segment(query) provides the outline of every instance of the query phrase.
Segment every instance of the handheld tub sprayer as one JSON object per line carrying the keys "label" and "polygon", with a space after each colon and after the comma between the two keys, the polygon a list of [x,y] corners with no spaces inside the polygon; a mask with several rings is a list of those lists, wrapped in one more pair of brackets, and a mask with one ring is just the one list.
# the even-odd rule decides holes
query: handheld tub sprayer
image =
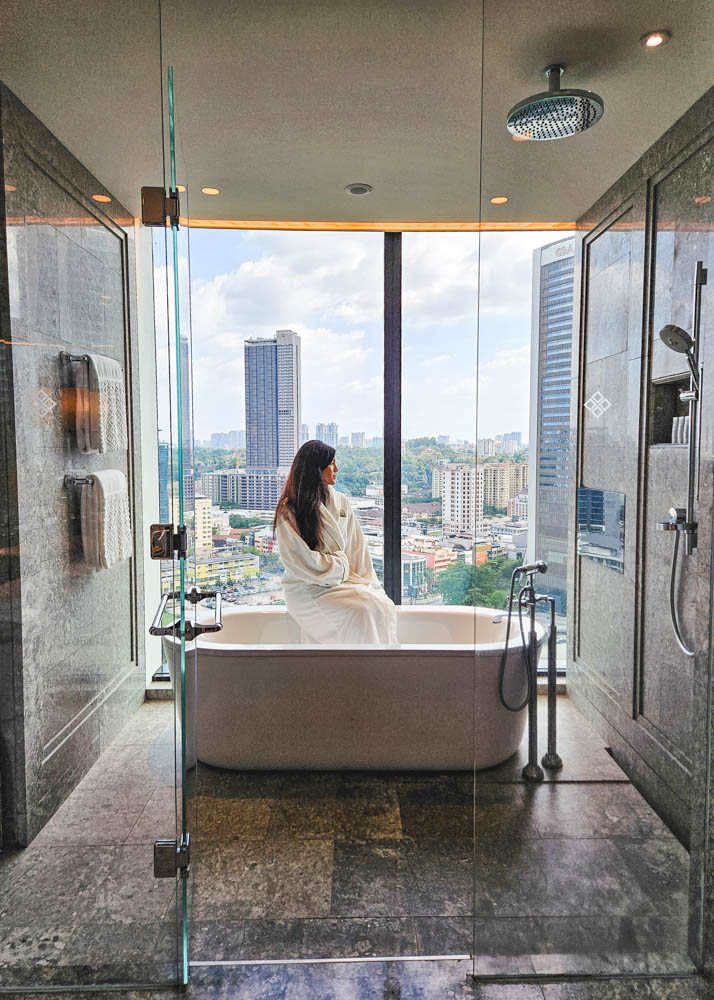
{"label": "handheld tub sprayer", "polygon": [[[535,626],[536,607],[540,603],[548,604],[550,611],[550,630],[548,644],[548,748],[540,763],[549,770],[559,770],[562,766],[562,761],[556,751],[556,660],[557,632],[555,622],[555,598],[535,593],[534,574],[547,572],[547,564],[540,560],[535,563],[517,566],[512,573],[508,601],[508,612],[505,643],[499,670],[499,697],[506,710],[519,713],[528,705],[529,745],[528,763],[522,769],[522,777],[529,781],[543,781],[544,773],[537,761],[537,636]],[[516,599],[521,640],[521,660],[525,676],[525,696],[519,704],[509,703],[504,690],[511,622],[514,605],[514,592],[516,581],[521,575],[526,577]],[[528,643],[524,632],[523,609],[528,609],[529,621]]]}

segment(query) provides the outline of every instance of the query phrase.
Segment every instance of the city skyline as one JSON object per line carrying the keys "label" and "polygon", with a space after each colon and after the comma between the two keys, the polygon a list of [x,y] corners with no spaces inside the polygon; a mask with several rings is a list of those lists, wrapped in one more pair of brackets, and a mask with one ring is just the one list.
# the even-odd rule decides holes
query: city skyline
{"label": "city skyline", "polygon": [[[195,438],[208,440],[217,426],[236,427],[243,408],[243,341],[273,334],[287,325],[301,336],[303,352],[302,421],[312,427],[329,419],[350,432],[363,430],[367,437],[382,437],[382,234],[355,233],[197,232],[192,237],[193,363]],[[549,242],[549,233],[408,233],[403,236],[403,430],[405,438],[448,434],[454,440],[494,436],[507,425],[528,436],[528,408],[532,250]],[[476,422],[476,325],[480,326],[478,350],[479,415]],[[182,281],[188,281],[187,262],[181,259]],[[155,269],[156,283],[165,282],[165,271]],[[481,316],[475,315],[478,291]]]}

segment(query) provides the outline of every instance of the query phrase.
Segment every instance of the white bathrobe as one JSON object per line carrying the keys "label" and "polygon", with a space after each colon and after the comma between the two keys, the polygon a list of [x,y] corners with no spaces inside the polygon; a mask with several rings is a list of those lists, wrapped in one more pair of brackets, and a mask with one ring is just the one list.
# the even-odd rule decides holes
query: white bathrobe
{"label": "white bathrobe", "polygon": [[364,535],[346,496],[329,486],[327,502],[320,507],[323,529],[323,543],[319,550],[311,550],[291,523],[284,518],[279,521],[276,530],[281,559],[284,565],[283,590],[288,611],[301,627],[306,641],[318,643],[367,643],[396,644],[396,607],[382,589],[374,571]]}

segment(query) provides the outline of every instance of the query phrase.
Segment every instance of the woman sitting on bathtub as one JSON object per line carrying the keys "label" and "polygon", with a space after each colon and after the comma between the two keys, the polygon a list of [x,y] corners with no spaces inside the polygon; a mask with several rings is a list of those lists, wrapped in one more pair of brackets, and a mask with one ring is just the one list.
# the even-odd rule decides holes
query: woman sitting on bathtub
{"label": "woman sitting on bathtub", "polygon": [[307,641],[329,644],[342,643],[396,644],[396,608],[377,580],[363,533],[346,497],[334,489],[337,472],[335,449],[316,439],[302,445],[296,455],[276,510],[273,528],[285,570],[282,586],[288,611],[301,627]]}

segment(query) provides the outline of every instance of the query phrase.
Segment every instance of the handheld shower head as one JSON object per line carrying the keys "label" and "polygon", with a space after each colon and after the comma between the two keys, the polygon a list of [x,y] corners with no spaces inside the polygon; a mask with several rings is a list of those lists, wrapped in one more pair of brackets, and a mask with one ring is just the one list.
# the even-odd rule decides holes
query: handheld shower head
{"label": "handheld shower head", "polygon": [[680,327],[672,324],[668,324],[661,329],[659,336],[662,342],[670,349],[678,353],[689,354],[692,350],[694,345],[692,339],[688,333]]}
{"label": "handheld shower head", "polygon": [[692,377],[694,389],[699,392],[699,380],[695,358],[695,345],[690,335],[680,327],[671,323],[662,328],[659,335],[662,342],[672,351],[686,355],[687,361]]}

